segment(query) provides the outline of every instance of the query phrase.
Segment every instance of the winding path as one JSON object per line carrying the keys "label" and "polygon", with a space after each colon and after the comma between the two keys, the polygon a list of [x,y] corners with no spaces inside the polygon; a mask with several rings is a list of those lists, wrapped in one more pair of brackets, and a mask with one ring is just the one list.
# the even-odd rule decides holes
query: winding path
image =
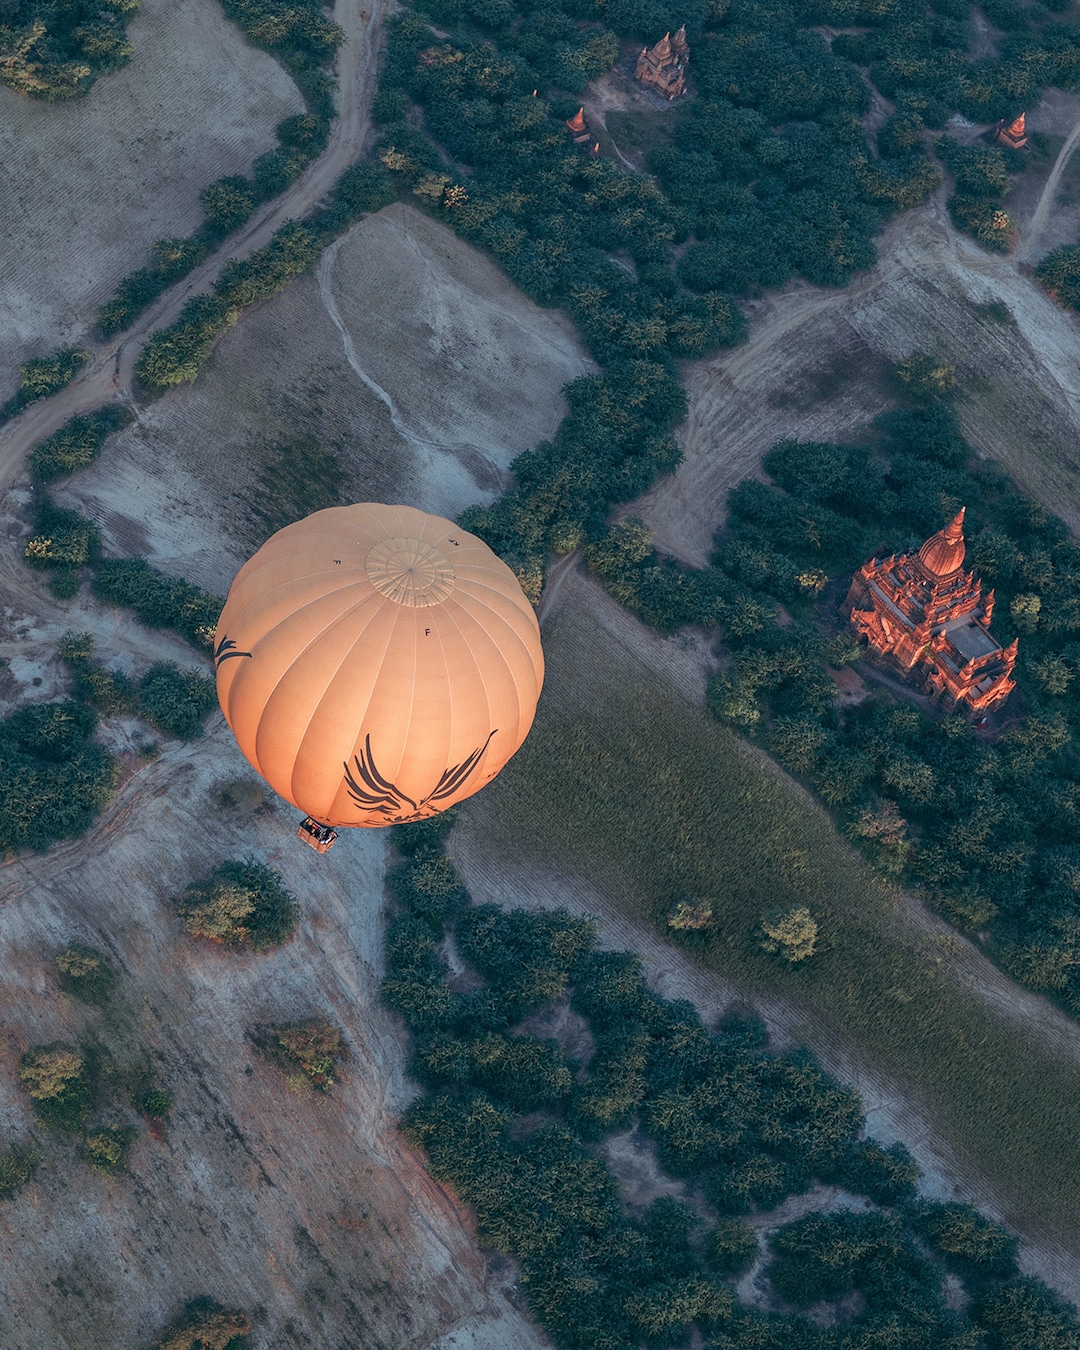
{"label": "winding path", "polygon": [[1022,249],[1022,261],[1034,260],[1036,250],[1050,212],[1054,204],[1059,183],[1080,141],[1080,121],[1078,121],[1069,134],[1061,148],[1037,204],[1036,209],[1023,236]]}
{"label": "winding path", "polygon": [[116,397],[133,407],[131,385],[137,356],[154,329],[173,323],[184,303],[193,295],[207,292],[226,258],[243,259],[267,244],[282,223],[304,216],[327,194],[342,171],[361,156],[370,128],[369,109],[374,90],[382,23],[393,8],[393,0],[336,0],[333,17],[347,35],[338,57],[338,113],[331,129],[327,149],[284,194],[266,205],[182,281],[162,295],[125,334],[89,345],[90,359],[80,376],[57,395],[30,406],[24,413],[0,429],[0,490],[10,485],[32,447],[74,415],[86,413]]}

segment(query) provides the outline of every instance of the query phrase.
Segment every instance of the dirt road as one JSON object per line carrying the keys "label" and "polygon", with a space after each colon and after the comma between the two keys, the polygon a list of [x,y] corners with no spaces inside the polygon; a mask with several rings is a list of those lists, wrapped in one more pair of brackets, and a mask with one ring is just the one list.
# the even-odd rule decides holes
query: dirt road
{"label": "dirt road", "polygon": [[33,445],[59,428],[71,416],[89,411],[118,396],[129,400],[135,361],[152,331],[173,322],[190,296],[207,292],[223,262],[229,258],[243,259],[266,244],[285,221],[302,217],[328,192],[341,172],[360,156],[370,127],[369,108],[374,91],[382,23],[392,9],[392,0],[336,0],[333,17],[347,35],[338,57],[338,113],[331,130],[328,148],[282,196],[267,204],[192,273],[165,294],[125,334],[89,346],[90,359],[80,376],[58,395],[31,406],[21,416],[0,429],[0,490],[10,484]]}
{"label": "dirt road", "polygon": [[1067,137],[1056,159],[1030,221],[1022,235],[1018,256],[1027,262],[1035,259],[1039,242],[1050,212],[1054,205],[1060,181],[1080,141],[1080,122],[1077,122]]}

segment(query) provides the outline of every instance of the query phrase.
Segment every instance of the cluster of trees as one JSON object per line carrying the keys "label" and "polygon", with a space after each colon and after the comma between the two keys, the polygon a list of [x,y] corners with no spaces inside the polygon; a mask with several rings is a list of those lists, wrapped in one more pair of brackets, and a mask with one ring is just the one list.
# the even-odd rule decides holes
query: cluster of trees
{"label": "cluster of trees", "polygon": [[141,558],[102,560],[96,567],[93,584],[94,594],[104,602],[132,608],[141,622],[148,627],[165,628],[175,632],[199,650],[212,652],[214,636],[223,601],[194,584],[181,579],[166,576]]}
{"label": "cluster of trees", "polygon": [[345,1055],[341,1029],[323,1018],[311,1017],[298,1022],[275,1025],[257,1039],[263,1050],[290,1075],[290,1080],[296,1078],[320,1091],[328,1091],[335,1081],[338,1061]]}
{"label": "cluster of trees", "polygon": [[[449,821],[439,819],[394,830],[401,861],[390,882],[401,909],[389,929],[383,1000],[406,1020],[413,1035],[411,1070],[427,1090],[406,1112],[402,1128],[427,1153],[431,1172],[475,1209],[481,1243],[516,1257],[531,1311],[557,1346],[572,1350],[617,1350],[684,1343],[691,1323],[723,1350],[868,1350],[885,1345],[925,1348],[992,1345],[999,1350],[1029,1350],[1033,1345],[1080,1348],[1080,1322],[1050,1290],[1017,1274],[1015,1239],[968,1204],[927,1202],[916,1193],[918,1170],[903,1146],[868,1140],[857,1095],[825,1074],[806,1051],[771,1052],[759,1024],[731,1018],[710,1033],[689,1003],[664,1001],[646,988],[640,959],[631,953],[597,952],[595,927],[563,912],[533,913],[472,906],[441,846]],[[684,1182],[688,1201],[660,1198],[634,1220],[623,1209],[613,1175],[594,1146],[604,1135],[636,1125],[656,1143],[661,1166]],[[766,1212],[818,1180],[871,1202],[775,1227],[764,1249],[746,1214]],[[588,1023],[594,1048],[586,1065],[567,1060],[559,1044],[529,1035],[520,1024],[568,995],[572,1009]],[[761,1259],[775,1294],[793,1311],[767,1314],[739,1303],[731,1282]],[[441,946],[448,931],[473,978],[450,985]],[[831,1328],[808,1320],[800,1310],[847,1300]],[[946,1294],[946,1275],[960,1279],[971,1299],[963,1313]]]}
{"label": "cluster of trees", "polygon": [[50,396],[70,383],[89,359],[89,352],[72,347],[63,347],[46,357],[28,359],[19,366],[19,387],[17,392],[0,407],[0,421],[15,416],[31,403]]}
{"label": "cluster of trees", "polygon": [[246,861],[228,861],[218,866],[206,877],[190,884],[174,904],[190,934],[227,946],[247,945],[256,951],[268,950],[290,940],[299,924],[300,908],[296,900],[285,888],[280,874],[250,858]]}
{"label": "cluster of trees", "polygon": [[[1074,1013],[1080,1013],[1080,853],[1075,845],[1080,769],[1075,747],[1080,736],[1080,551],[1062,522],[1019,493],[997,465],[977,458],[962,437],[949,398],[949,371],[919,356],[905,363],[909,400],[878,419],[876,447],[782,441],[764,460],[773,483],[747,481],[732,491],[729,522],[709,568],[688,572],[656,557],[641,522],[624,522],[587,551],[589,565],[604,585],[647,620],[668,629],[687,623],[720,625],[728,664],[709,691],[713,711],[745,732],[759,736],[787,768],[806,777],[883,870],[923,889],[938,910],[966,931],[989,931],[997,959],[1026,986],[1055,995]],[[840,709],[828,670],[860,655],[834,609],[853,570],[874,552],[914,548],[963,505],[967,507],[968,564],[997,595],[994,628],[1000,641],[1021,638],[1014,709],[1022,715],[993,743],[977,736],[963,715],[935,719],[880,689],[856,708]],[[839,580],[821,605],[815,599],[829,576]],[[781,604],[795,622],[775,622]]]}
{"label": "cluster of trees", "polygon": [[138,7],[140,0],[9,0],[0,11],[0,81],[21,93],[52,102],[86,93],[98,75],[108,73],[127,63],[134,48],[126,36],[127,19]]}
{"label": "cluster of trees", "polygon": [[107,438],[132,420],[132,414],[120,404],[110,404],[89,414],[74,416],[57,431],[37,444],[31,454],[29,462],[32,476],[37,484],[47,483],[86,467],[97,459]]}
{"label": "cluster of trees", "polygon": [[57,507],[48,494],[42,491],[38,494],[35,511],[34,532],[24,547],[24,557],[30,566],[50,570],[49,587],[59,598],[69,598],[77,592],[81,583],[81,569],[95,561],[100,553],[101,535],[97,525],[74,510]]}
{"label": "cluster of trees", "polygon": [[1024,169],[1026,162],[1022,152],[1006,147],[991,147],[984,145],[961,146],[947,136],[941,136],[937,143],[938,153],[955,178],[957,193],[948,201],[953,224],[992,251],[1008,252],[1015,235],[1015,224],[1003,208],[1002,202],[1009,189],[1009,172]]}
{"label": "cluster of trees", "polygon": [[113,295],[98,313],[98,325],[106,336],[126,330],[143,311],[167,289],[186,276],[218,246],[223,238],[244,223],[260,204],[281,194],[325,148],[329,131],[329,117],[309,112],[285,118],[277,127],[278,147],[259,156],[254,162],[251,177],[232,175],[215,181],[199,193],[205,221],[192,236],[163,238],[153,244],[147,264],[122,279]]}
{"label": "cluster of trees", "polygon": [[1072,309],[1080,308],[1080,244],[1061,246],[1048,254],[1038,265],[1035,271],[1036,278],[1047,290],[1049,294],[1067,308]]}
{"label": "cluster of trees", "polygon": [[55,840],[80,836],[110,801],[116,784],[118,767],[114,757],[91,739],[98,720],[93,708],[79,701],[24,705],[0,723],[0,850],[9,855],[22,848],[42,850]]}

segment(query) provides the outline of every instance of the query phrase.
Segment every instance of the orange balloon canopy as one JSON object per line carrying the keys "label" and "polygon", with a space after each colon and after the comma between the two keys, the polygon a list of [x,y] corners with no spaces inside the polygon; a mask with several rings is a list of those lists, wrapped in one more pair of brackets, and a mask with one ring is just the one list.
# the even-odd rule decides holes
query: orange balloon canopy
{"label": "orange balloon canopy", "polygon": [[446,520],[409,507],[365,504],[322,510],[274,534],[242,568],[231,586],[216,632],[215,657],[219,702],[243,754],[274,790],[318,822],[334,826],[380,826],[424,819],[475,793],[495,776],[520,746],[532,725],[545,667],[536,617],[514,574],[482,541]]}

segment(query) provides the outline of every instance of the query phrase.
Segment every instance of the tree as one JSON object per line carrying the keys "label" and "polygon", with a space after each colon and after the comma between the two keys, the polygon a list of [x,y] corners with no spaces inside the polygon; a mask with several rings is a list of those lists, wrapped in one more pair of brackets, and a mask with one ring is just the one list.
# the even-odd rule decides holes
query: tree
{"label": "tree", "polygon": [[790,962],[795,963],[811,957],[815,953],[818,934],[818,925],[808,909],[802,906],[764,917],[762,921],[762,930],[766,938],[761,944],[764,950],[781,955]]}
{"label": "tree", "polygon": [[19,1076],[34,1105],[35,1112],[43,1123],[67,1131],[78,1131],[89,1116],[91,1101],[90,1079],[85,1059],[75,1047],[61,1043],[32,1048],[20,1059]]}
{"label": "tree", "polygon": [[252,860],[247,862],[225,862],[202,881],[193,882],[176,902],[177,911],[190,933],[227,946],[249,945],[258,952],[281,944],[292,936],[299,922],[299,906],[283,885],[279,874]]}

